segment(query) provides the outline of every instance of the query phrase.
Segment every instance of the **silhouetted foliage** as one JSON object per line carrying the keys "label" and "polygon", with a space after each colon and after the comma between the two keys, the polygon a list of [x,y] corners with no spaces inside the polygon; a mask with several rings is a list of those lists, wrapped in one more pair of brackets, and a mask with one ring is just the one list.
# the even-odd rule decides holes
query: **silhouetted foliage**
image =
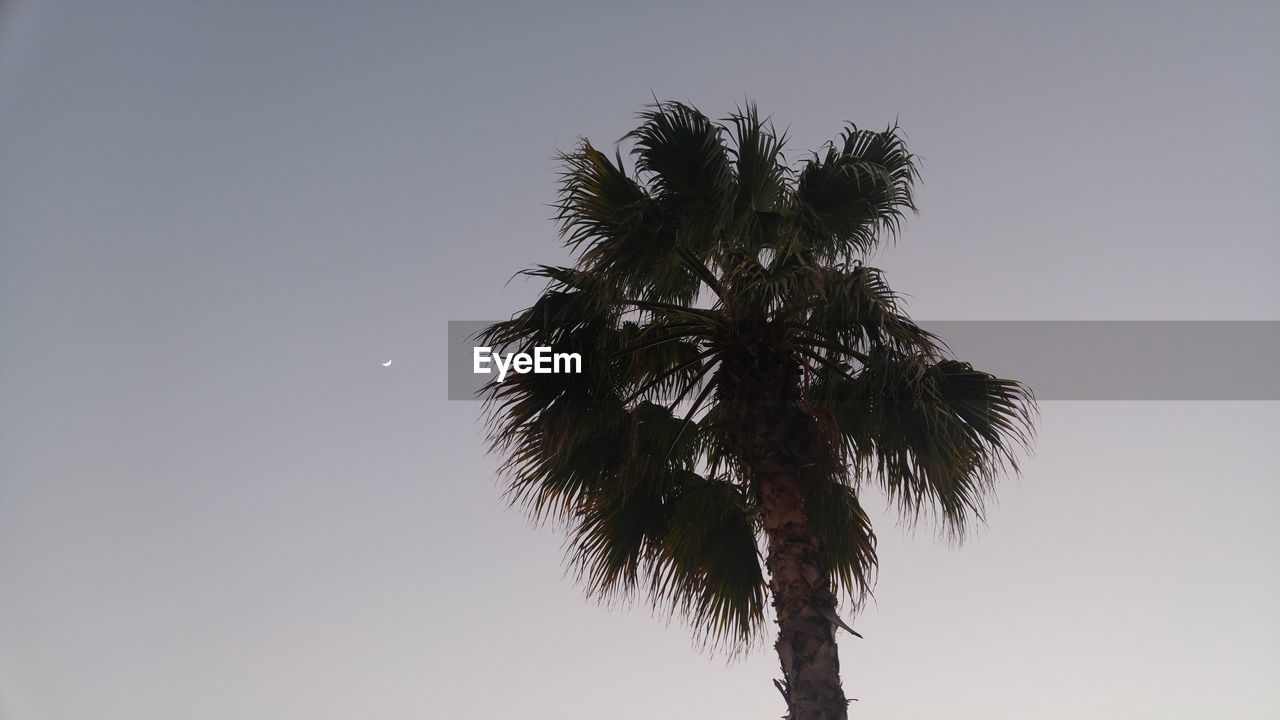
{"label": "silhouetted foliage", "polygon": [[535,305],[486,330],[484,344],[517,348],[542,345],[583,354],[583,375],[519,374],[485,388],[492,447],[504,457],[512,501],[569,527],[572,565],[595,597],[630,597],[642,592],[653,605],[681,614],[710,644],[742,649],[761,633],[770,594],[781,626],[778,647],[785,678],[780,685],[794,719],[845,717],[832,630],[839,595],[858,603],[870,589],[877,564],[875,536],[859,501],[860,492],[879,486],[911,520],[928,511],[958,535],[981,513],[994,482],[1031,438],[1034,401],[1026,388],[951,359],[940,341],[911,321],[880,271],[861,263],[868,251],[900,231],[903,216],[914,209],[915,162],[896,126],[873,132],[849,125],[837,140],[791,167],[782,156],[786,139],[750,105],[718,123],[685,104],[663,101],[643,111],[639,128],[629,134],[631,167],[619,151],[611,158],[585,140],[564,155],[556,219],[576,260],[572,267],[539,266],[525,272],[548,283]]}

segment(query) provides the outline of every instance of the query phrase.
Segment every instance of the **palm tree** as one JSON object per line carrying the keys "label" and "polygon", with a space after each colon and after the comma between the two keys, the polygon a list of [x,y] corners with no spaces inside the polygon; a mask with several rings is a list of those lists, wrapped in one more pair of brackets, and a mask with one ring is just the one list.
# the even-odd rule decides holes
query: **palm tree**
{"label": "palm tree", "polygon": [[782,155],[786,138],[750,104],[718,124],[684,103],[654,102],[631,134],[631,169],[618,150],[612,159],[585,140],[563,155],[557,218],[574,266],[539,266],[524,272],[548,282],[535,304],[481,333],[483,343],[522,352],[540,344],[583,357],[582,374],[522,374],[484,389],[492,450],[502,455],[511,499],[540,519],[558,519],[570,532],[570,563],[593,597],[645,595],[656,608],[684,616],[703,643],[740,650],[761,636],[770,597],[783,678],[777,682],[792,720],[847,718],[835,638],[841,597],[857,607],[872,585],[877,562],[875,536],[858,497],[877,486],[912,520],[929,514],[959,537],[981,511],[997,476],[1017,469],[1015,454],[1030,442],[1034,401],[1026,388],[951,358],[940,340],[911,321],[879,271],[861,262],[884,238],[896,236],[905,211],[914,211],[915,162],[896,126],[876,133],[849,126],[838,139],[792,168]]}

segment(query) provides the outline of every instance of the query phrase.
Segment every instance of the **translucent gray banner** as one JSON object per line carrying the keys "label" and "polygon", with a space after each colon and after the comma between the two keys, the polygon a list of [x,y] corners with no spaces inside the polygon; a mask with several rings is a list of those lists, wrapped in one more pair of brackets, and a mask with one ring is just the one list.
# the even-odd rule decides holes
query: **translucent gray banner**
{"label": "translucent gray banner", "polygon": [[[924,321],[921,325],[946,340],[955,358],[972,363],[976,369],[1027,383],[1041,401],[1068,400],[1233,400],[1280,401],[1280,321]],[[490,375],[473,373],[475,334],[493,321],[449,321],[448,399],[471,400]]]}

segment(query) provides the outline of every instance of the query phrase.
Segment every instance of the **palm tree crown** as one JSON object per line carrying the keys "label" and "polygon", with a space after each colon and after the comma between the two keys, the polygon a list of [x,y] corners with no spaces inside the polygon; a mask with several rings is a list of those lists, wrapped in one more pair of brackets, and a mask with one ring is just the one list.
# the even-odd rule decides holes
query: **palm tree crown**
{"label": "palm tree crown", "polygon": [[877,133],[848,126],[837,140],[792,166],[782,156],[786,138],[750,105],[717,123],[685,103],[661,102],[647,108],[629,136],[631,168],[619,151],[611,158],[585,141],[564,155],[556,218],[576,261],[572,266],[539,266],[525,272],[548,282],[533,306],[485,330],[484,343],[518,350],[540,345],[582,354],[583,374],[523,374],[489,384],[484,391],[493,448],[504,457],[511,498],[538,517],[559,520],[570,529],[570,560],[591,594],[603,597],[645,594],[654,605],[681,614],[710,644],[741,648],[760,635],[770,596],[782,629],[778,649],[786,677],[780,685],[794,718],[843,716],[800,697],[801,661],[833,674],[834,643],[803,617],[841,624],[832,612],[840,596],[856,604],[871,587],[877,562],[875,536],[859,501],[860,492],[878,485],[909,518],[930,512],[957,534],[980,515],[995,479],[1015,464],[1031,435],[1034,402],[1027,388],[950,358],[943,342],[912,322],[878,270],[862,264],[867,252],[898,232],[905,213],[914,210],[915,161],[896,126]]}

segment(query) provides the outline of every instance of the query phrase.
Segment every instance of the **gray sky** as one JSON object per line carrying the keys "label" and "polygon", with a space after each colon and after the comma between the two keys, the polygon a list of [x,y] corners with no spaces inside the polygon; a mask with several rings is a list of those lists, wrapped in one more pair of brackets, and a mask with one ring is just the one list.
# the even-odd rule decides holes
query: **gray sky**
{"label": "gray sky", "polygon": [[[604,147],[627,131],[651,92],[722,115],[748,95],[792,130],[796,152],[833,136],[845,118],[873,127],[899,119],[925,163],[920,215],[877,261],[920,319],[1280,319],[1280,138],[1280,6],[1270,3],[993,4],[676,4],[212,3],[124,2],[7,2],[0,6],[0,719],[19,720],[538,718],[765,718],[782,714],[769,647],[733,664],[696,652],[680,625],[589,604],[562,574],[559,535],[502,506],[471,403],[445,402],[445,321],[502,317],[528,303],[539,287],[506,279],[527,264],[565,260],[547,220],[554,189],[553,152],[585,134]],[[880,520],[882,570],[876,603],[855,621],[867,640],[842,642],[845,683],[860,718],[1275,718],[1280,710],[1280,537],[1277,403],[1054,403],[1044,405],[1037,454],[1003,491],[988,525],[959,552]]]}

